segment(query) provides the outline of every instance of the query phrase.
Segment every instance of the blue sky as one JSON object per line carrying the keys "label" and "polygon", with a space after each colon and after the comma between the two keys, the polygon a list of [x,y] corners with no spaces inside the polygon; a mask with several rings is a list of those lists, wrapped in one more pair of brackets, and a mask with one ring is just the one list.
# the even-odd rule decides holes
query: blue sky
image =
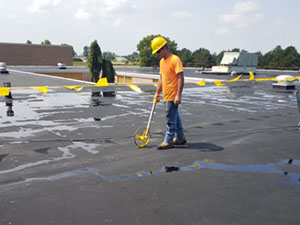
{"label": "blue sky", "polygon": [[119,55],[126,55],[136,51],[136,45],[144,37],[151,34],[162,34],[175,41],[180,49],[185,47],[192,51],[202,48],[218,53],[222,50],[228,50],[236,47],[252,52],[260,51],[265,53],[280,45],[284,48],[293,45],[300,53],[300,31],[299,27],[300,15],[300,0],[290,0],[205,0],[0,0],[1,24],[0,42],[23,43],[29,40],[35,44],[39,44],[46,39],[50,40],[52,44],[58,44],[67,43],[73,46],[75,51],[80,55],[83,51],[83,47],[90,44],[93,40],[97,40],[103,51],[112,51]]}

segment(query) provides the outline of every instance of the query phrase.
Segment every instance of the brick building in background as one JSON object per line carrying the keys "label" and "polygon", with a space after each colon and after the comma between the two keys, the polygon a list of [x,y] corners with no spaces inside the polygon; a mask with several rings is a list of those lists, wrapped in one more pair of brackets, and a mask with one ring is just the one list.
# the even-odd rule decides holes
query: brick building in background
{"label": "brick building in background", "polygon": [[72,53],[72,46],[46,45],[29,44],[7,43],[0,43],[0,62],[6,62],[7,65],[26,65],[49,66],[57,66],[57,63],[61,62],[68,66],[73,66]]}

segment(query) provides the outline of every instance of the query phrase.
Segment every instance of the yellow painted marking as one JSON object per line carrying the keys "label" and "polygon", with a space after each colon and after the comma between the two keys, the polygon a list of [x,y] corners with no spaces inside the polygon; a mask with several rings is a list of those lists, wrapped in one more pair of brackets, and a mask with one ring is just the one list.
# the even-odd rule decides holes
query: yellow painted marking
{"label": "yellow painted marking", "polygon": [[65,86],[66,88],[71,89],[76,91],[80,91],[84,88],[83,87],[79,86]]}
{"label": "yellow painted marking", "polygon": [[203,78],[203,80],[199,82],[196,82],[197,85],[201,86],[205,86],[206,85],[205,78]]}
{"label": "yellow painted marking", "polygon": [[239,80],[240,79],[242,75],[239,75],[239,76],[231,80],[227,80],[226,82],[235,82]]}
{"label": "yellow painted marking", "polygon": [[248,79],[250,80],[254,80],[255,75],[254,74],[252,71],[249,71],[250,78]]}
{"label": "yellow painted marking", "polygon": [[277,81],[277,79],[275,78],[256,78],[258,79],[254,79],[259,82],[260,81]]}
{"label": "yellow painted marking", "polygon": [[38,87],[31,87],[34,89],[42,93],[45,93],[46,95],[48,86],[40,86]]}
{"label": "yellow painted marking", "polygon": [[137,93],[142,93],[143,91],[136,85],[126,85],[129,87],[134,91],[139,92]]}
{"label": "yellow painted marking", "polygon": [[197,162],[193,165],[197,166],[200,166],[200,163]]}
{"label": "yellow painted marking", "polygon": [[221,82],[223,81],[216,81],[214,82],[216,86],[223,86],[225,85]]}
{"label": "yellow painted marking", "polygon": [[0,89],[0,96],[8,96],[10,91],[10,88],[2,87]]}

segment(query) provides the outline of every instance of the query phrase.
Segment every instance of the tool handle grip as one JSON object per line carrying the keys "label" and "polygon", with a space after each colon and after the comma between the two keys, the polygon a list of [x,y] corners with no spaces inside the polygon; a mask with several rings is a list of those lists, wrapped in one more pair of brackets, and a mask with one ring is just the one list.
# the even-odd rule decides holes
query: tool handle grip
{"label": "tool handle grip", "polygon": [[155,104],[159,102],[160,101],[160,97],[158,95],[158,97],[153,99],[153,103]]}

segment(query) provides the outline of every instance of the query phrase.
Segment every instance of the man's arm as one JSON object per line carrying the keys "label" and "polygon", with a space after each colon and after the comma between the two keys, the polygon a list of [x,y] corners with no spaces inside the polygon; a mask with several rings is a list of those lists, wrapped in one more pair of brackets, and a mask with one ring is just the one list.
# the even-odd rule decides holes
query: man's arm
{"label": "man's arm", "polygon": [[160,99],[160,97],[159,97],[162,90],[162,78],[161,74],[158,82],[158,84],[157,88],[154,98],[154,100],[155,98],[158,103]]}
{"label": "man's arm", "polygon": [[174,102],[174,104],[179,105],[177,104],[181,104],[181,98],[184,85],[184,75],[182,71],[181,73],[179,73],[177,74],[178,78],[178,87],[176,96]]}

